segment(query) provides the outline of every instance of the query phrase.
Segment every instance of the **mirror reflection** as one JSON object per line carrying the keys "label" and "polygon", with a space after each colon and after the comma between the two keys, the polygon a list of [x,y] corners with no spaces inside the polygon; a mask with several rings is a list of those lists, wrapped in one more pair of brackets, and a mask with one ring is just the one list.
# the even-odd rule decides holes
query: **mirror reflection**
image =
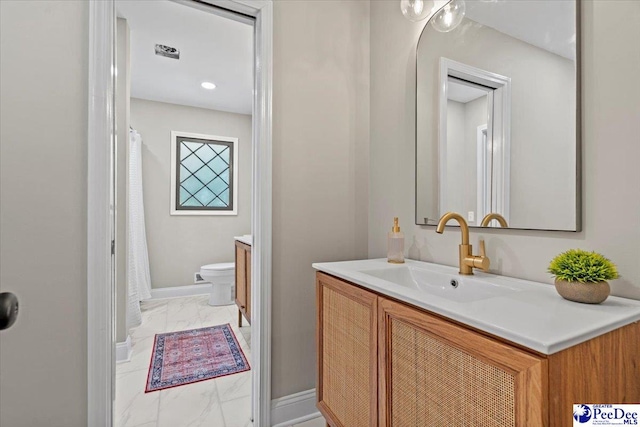
{"label": "mirror reflection", "polygon": [[578,107],[576,96],[576,1],[546,1],[496,0],[497,1],[465,1],[464,16],[458,25],[445,32],[434,19],[423,30],[417,49],[416,224],[436,224],[442,214],[452,211],[462,214],[471,226],[578,231],[579,227],[577,160],[578,147],[576,114]]}

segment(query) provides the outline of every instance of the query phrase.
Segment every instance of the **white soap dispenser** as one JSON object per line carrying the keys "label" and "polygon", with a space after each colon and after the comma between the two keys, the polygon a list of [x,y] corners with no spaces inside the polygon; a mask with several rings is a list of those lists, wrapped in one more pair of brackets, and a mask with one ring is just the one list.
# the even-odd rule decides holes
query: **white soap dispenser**
{"label": "white soap dispenser", "polygon": [[392,228],[392,231],[388,233],[388,263],[404,263],[404,234],[400,230],[398,222],[398,217],[394,217],[394,224]]}

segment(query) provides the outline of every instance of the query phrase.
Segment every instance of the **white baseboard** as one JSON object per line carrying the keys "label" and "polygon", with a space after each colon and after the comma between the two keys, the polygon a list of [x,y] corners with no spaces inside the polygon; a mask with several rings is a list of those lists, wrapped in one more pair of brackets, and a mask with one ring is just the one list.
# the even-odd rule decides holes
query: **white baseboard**
{"label": "white baseboard", "polygon": [[131,358],[132,352],[131,337],[128,335],[125,342],[116,343],[116,347],[115,351],[116,357],[116,363],[128,362]]}
{"label": "white baseboard", "polygon": [[311,389],[305,391],[282,397],[283,398],[273,399],[271,403],[271,425],[274,427],[287,427],[322,416],[316,408],[316,389]]}
{"label": "white baseboard", "polygon": [[206,283],[204,284],[198,284],[172,287],[151,289],[151,300],[170,298],[191,296],[202,295],[211,293],[211,283]]}

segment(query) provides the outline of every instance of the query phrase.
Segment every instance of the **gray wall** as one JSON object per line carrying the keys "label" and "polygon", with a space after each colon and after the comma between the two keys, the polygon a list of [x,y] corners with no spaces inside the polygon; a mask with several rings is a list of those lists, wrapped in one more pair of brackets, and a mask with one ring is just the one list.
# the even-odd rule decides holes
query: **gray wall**
{"label": "gray wall", "polygon": [[[477,185],[469,185],[477,182],[477,127],[487,123],[487,97],[483,96],[475,100],[465,103],[449,100],[447,102],[447,146],[446,183],[446,188],[444,194],[445,201],[443,211],[452,211],[459,212],[466,218],[469,211],[477,212]],[[476,218],[473,222],[468,220],[469,224],[479,224],[481,218]]]}
{"label": "gray wall", "polygon": [[[14,427],[41,425],[68,427],[84,427],[86,418],[86,184],[86,159],[88,3],[77,2],[2,2],[2,176],[18,177],[36,188],[40,197],[53,209],[42,219],[38,210],[26,215],[24,209],[8,202],[22,199],[15,182],[2,179],[2,248],[11,243],[12,253],[2,250],[2,284],[11,283],[14,290],[23,272],[31,270],[34,258],[47,263],[50,282],[29,281],[19,289],[23,304],[20,322],[0,337],[2,388],[1,398],[0,425]],[[368,1],[342,2],[276,2],[274,22],[274,139],[273,346],[273,398],[315,387],[315,294],[312,262],[366,257],[369,117]],[[39,171],[50,171],[60,179],[43,181],[25,168],[36,160]],[[40,141],[44,135],[56,145],[39,144],[40,158],[21,141]],[[26,158],[21,163],[12,158],[12,167],[5,167],[5,143],[10,151]],[[32,133],[18,142],[4,137],[19,131]],[[47,348],[47,363],[42,363],[42,348]],[[30,32],[22,31],[35,23]],[[161,208],[168,211],[168,201]]]}
{"label": "gray wall", "polygon": [[440,196],[444,201],[442,210],[449,211],[463,212],[466,207],[464,203],[466,199],[465,189],[468,188],[465,174],[467,159],[465,148],[465,104],[448,99],[447,104],[447,116],[446,169],[442,171],[442,175],[446,177],[446,181],[441,181],[442,190],[439,188],[434,194],[438,196],[440,191],[444,193]]}
{"label": "gray wall", "polygon": [[87,386],[86,293],[86,251],[88,56],[88,2],[0,1],[0,290],[16,292],[21,303],[18,321],[13,327],[0,333],[0,426],[5,427],[80,427],[86,425]]}
{"label": "gray wall", "polygon": [[127,337],[126,315],[127,309],[127,234],[128,164],[129,127],[130,105],[130,75],[129,26],[125,19],[117,18],[117,40],[116,59],[117,75],[116,98],[116,161],[115,165],[116,173],[116,245],[115,249],[116,271],[116,342],[124,342]]}
{"label": "gray wall", "polygon": [[273,276],[272,397],[276,398],[315,387],[315,295],[313,262],[366,258],[367,220],[369,113],[369,61],[368,50],[369,28],[369,2],[353,1],[274,1],[273,188]]}
{"label": "gray wall", "polygon": [[[132,98],[131,103],[131,125],[142,135],[142,153],[143,187],[146,228],[152,288],[174,287],[194,284],[194,274],[205,264],[234,261],[234,236],[251,233],[251,116]],[[238,216],[200,216],[170,215],[170,153],[171,130],[220,136],[237,137],[239,145],[238,166]]]}
{"label": "gray wall", "polygon": [[[476,244],[479,237],[485,238],[494,273],[552,283],[546,271],[550,259],[559,252],[576,247],[602,252],[617,263],[622,277],[611,283],[613,294],[640,299],[640,185],[640,169],[636,166],[640,155],[638,139],[640,132],[640,83],[636,77],[640,64],[640,56],[636,45],[630,41],[640,39],[640,1],[583,1],[583,50],[583,231],[579,233],[533,231],[472,231],[472,243]],[[390,218],[397,216],[407,225],[414,222],[414,207],[415,47],[424,23],[410,23],[397,12],[397,2],[373,1],[371,5],[371,121],[369,239],[369,256],[382,258],[386,253],[386,232]],[[450,228],[442,235],[437,235],[432,227],[404,227],[409,257],[456,266],[460,235],[456,228]]]}
{"label": "gray wall", "polygon": [[420,69],[419,102],[421,107],[418,112],[421,118],[417,134],[419,144],[417,168],[418,174],[418,194],[427,194],[432,190],[432,197],[420,197],[418,217],[437,218],[449,209],[446,205],[442,212],[438,212],[434,200],[437,196],[437,184],[433,184],[438,163],[437,148],[438,142],[439,102],[438,98],[440,57],[444,57],[488,71],[511,77],[511,143],[510,204],[509,223],[510,227],[564,230],[575,229],[575,115],[575,71],[574,62],[465,18],[460,26],[450,33],[440,33],[430,26],[426,28],[419,45],[418,65]]}

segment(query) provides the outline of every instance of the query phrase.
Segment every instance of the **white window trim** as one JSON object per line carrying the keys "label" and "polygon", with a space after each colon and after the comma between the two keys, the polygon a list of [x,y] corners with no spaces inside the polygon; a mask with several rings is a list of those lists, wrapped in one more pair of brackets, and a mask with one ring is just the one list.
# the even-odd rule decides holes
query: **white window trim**
{"label": "white window trim", "polygon": [[[239,151],[238,146],[238,138],[200,134],[177,131],[171,131],[171,180],[170,215],[217,215],[230,216],[237,215],[238,209],[238,155]],[[177,159],[177,151],[178,153],[177,140],[178,137],[199,139],[215,141],[229,142],[233,143],[233,183],[232,194],[233,198],[232,202],[233,210],[180,210],[176,209],[176,198]]]}

